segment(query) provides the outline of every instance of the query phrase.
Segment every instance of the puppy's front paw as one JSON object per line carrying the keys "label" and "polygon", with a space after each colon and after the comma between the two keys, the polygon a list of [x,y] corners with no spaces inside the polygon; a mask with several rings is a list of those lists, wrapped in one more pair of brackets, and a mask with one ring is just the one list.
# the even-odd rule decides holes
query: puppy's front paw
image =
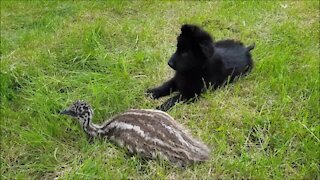
{"label": "puppy's front paw", "polygon": [[149,89],[146,91],[146,95],[151,98],[154,99],[158,99],[160,96],[160,94],[157,89],[153,88],[155,89]]}

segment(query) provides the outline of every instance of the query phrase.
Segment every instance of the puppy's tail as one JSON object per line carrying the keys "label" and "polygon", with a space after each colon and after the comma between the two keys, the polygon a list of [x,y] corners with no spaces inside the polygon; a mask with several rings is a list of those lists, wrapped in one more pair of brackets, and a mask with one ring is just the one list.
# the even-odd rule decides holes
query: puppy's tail
{"label": "puppy's tail", "polygon": [[251,45],[247,47],[246,48],[248,52],[249,52],[255,48],[255,43]]}

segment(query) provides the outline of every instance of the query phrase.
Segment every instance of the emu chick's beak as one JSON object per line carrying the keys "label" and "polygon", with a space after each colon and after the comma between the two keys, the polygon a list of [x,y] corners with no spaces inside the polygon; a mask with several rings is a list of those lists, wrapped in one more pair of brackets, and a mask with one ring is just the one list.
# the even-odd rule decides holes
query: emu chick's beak
{"label": "emu chick's beak", "polygon": [[59,114],[62,114],[69,115],[73,116],[74,113],[69,110],[70,109],[66,109],[59,112]]}

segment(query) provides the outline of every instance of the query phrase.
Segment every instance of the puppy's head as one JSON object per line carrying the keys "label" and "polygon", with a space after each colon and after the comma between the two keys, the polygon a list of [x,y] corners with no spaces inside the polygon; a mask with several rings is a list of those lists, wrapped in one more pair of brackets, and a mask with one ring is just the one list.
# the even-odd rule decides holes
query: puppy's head
{"label": "puppy's head", "polygon": [[214,52],[213,41],[210,35],[206,32],[197,26],[193,25],[186,24],[181,27],[181,33],[177,39],[177,47],[176,51],[169,60],[168,65],[173,69],[179,72],[187,72],[195,70],[201,70],[203,67],[206,61],[212,57]]}

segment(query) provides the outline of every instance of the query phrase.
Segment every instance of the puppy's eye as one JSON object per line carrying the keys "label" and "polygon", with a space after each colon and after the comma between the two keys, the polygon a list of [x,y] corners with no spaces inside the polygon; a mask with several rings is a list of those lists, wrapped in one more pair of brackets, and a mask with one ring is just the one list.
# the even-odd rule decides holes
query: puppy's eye
{"label": "puppy's eye", "polygon": [[184,57],[188,56],[188,52],[185,52],[181,53],[181,56]]}

